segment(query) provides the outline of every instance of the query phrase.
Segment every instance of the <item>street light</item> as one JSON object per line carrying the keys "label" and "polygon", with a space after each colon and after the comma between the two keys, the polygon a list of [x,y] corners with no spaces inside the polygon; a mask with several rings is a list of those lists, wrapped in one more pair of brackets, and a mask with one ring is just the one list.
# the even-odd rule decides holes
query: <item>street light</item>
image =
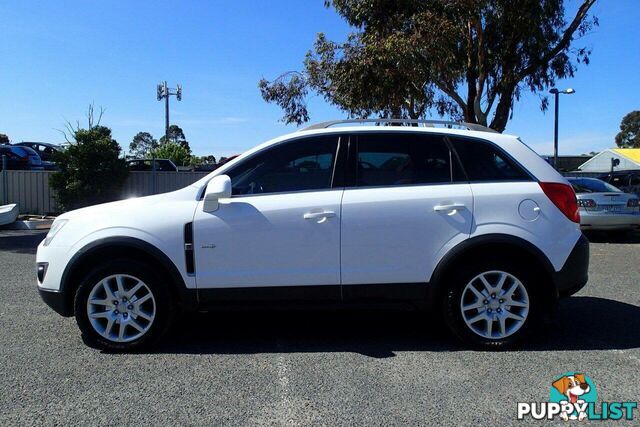
{"label": "street light", "polygon": [[556,88],[552,88],[549,92],[554,95],[555,101],[555,109],[554,132],[554,156],[553,165],[557,170],[558,156],[558,133],[559,99],[559,94],[565,94],[569,95],[575,93],[575,90],[571,88],[566,89],[561,91]]}

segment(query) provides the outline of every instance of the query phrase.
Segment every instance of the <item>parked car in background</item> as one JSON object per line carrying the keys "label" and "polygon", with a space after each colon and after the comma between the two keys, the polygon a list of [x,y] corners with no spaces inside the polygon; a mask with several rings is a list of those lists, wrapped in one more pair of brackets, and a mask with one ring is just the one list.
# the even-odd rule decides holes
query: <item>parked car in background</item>
{"label": "parked car in background", "polygon": [[236,154],[226,158],[222,158],[217,164],[218,168],[219,167],[233,160],[239,156],[241,154]]}
{"label": "parked car in background", "polygon": [[21,146],[28,147],[32,149],[37,152],[43,162],[52,162],[54,161],[53,157],[54,153],[61,150],[61,147],[55,144],[48,143],[42,142],[29,142],[23,141],[12,145],[17,146]]}
{"label": "parked car in background", "polygon": [[597,178],[568,178],[577,195],[581,221],[581,229],[586,230],[619,230],[624,231],[640,227],[640,210],[638,197],[634,194],[627,193],[608,183]]}
{"label": "parked car in background", "polygon": [[[149,171],[153,170],[153,159],[132,159],[127,161],[127,165],[131,171]],[[177,166],[169,159],[155,159],[155,170],[160,172],[169,171],[177,172],[178,170]]]}
{"label": "parked car in background", "polygon": [[640,170],[621,170],[602,175],[597,178],[610,184],[628,193],[633,193],[640,197]]}
{"label": "parked car in background", "polygon": [[[4,156],[7,158],[7,170],[43,170],[42,161],[36,151],[28,147],[9,145],[0,145],[0,159]],[[2,168],[2,162],[0,161],[0,171]]]}

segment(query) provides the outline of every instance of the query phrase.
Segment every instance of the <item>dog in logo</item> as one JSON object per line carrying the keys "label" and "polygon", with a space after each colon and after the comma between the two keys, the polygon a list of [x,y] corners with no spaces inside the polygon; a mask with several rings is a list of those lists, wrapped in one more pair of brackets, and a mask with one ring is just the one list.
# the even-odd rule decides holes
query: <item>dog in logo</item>
{"label": "dog in logo", "polygon": [[[582,396],[590,391],[590,387],[585,380],[585,375],[577,373],[573,375],[567,375],[560,378],[552,383],[552,386],[562,394],[562,395],[567,397],[567,401],[561,401],[561,403],[568,403],[572,404],[572,409],[574,403],[583,404],[586,402],[580,397]],[[586,412],[582,411],[578,411],[578,415],[572,414],[573,410],[569,411],[563,410],[560,415],[561,418],[566,421],[570,419],[577,419],[580,421],[584,420],[587,416]]]}

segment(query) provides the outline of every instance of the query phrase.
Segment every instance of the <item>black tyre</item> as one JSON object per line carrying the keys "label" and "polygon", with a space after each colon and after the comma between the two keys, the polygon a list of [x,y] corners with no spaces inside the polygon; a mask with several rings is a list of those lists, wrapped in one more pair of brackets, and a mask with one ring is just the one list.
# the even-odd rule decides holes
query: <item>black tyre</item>
{"label": "black tyre", "polygon": [[150,346],[163,336],[171,322],[173,315],[173,309],[167,284],[158,278],[152,266],[142,262],[122,259],[108,261],[86,274],[76,292],[74,306],[76,320],[85,341],[90,346],[113,351],[136,351]]}
{"label": "black tyre", "polygon": [[464,342],[478,348],[491,349],[508,348],[522,341],[539,319],[541,302],[540,293],[536,286],[536,274],[517,260],[511,260],[501,257],[501,259],[476,260],[457,267],[449,277],[448,284],[443,300],[443,312],[446,323],[456,336]]}

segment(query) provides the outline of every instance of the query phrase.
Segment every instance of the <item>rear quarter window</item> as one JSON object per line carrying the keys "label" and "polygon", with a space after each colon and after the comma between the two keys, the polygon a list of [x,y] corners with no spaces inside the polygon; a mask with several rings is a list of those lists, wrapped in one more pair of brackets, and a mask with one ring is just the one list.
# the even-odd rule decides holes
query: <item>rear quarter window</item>
{"label": "rear quarter window", "polygon": [[[469,181],[476,182],[513,181],[532,181],[531,176],[523,170],[521,166],[519,165],[495,145],[486,141],[468,138],[449,138],[462,164],[464,170]],[[456,180],[461,180],[461,177],[456,177]]]}

